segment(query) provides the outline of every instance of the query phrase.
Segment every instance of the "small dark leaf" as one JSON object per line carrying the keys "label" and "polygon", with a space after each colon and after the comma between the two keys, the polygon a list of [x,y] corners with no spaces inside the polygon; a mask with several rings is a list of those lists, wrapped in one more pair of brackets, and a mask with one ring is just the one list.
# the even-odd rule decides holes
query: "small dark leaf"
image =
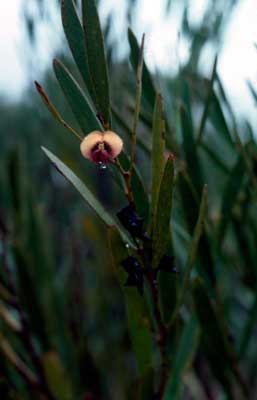
{"label": "small dark leaf", "polygon": [[127,206],[117,213],[117,216],[120,222],[123,226],[131,235],[135,237],[142,238],[143,234],[143,219],[139,217],[135,211],[132,207],[132,206],[129,205]]}

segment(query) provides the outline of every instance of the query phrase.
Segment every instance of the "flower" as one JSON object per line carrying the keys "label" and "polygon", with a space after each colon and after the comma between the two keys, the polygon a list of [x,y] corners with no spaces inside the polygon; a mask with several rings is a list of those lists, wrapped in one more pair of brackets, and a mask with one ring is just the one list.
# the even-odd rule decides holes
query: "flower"
{"label": "flower", "polygon": [[144,292],[144,286],[143,271],[138,261],[135,257],[129,255],[126,259],[121,262],[121,264],[125,270],[128,274],[127,281],[126,279],[125,286],[128,287],[136,287],[138,291],[142,296]]}
{"label": "flower", "polygon": [[88,134],[83,140],[80,146],[81,154],[86,158],[95,163],[101,163],[105,164],[119,155],[123,147],[123,142],[121,138],[117,134],[113,132],[108,130],[103,132],[98,131],[94,131]]}

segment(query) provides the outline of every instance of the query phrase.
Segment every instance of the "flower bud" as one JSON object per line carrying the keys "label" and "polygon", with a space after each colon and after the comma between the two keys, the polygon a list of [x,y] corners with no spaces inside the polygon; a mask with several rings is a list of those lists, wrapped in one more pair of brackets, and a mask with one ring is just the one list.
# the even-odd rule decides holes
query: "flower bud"
{"label": "flower bud", "polygon": [[115,133],[111,131],[99,132],[101,131],[93,131],[84,138],[80,146],[81,154],[86,158],[95,163],[102,163],[106,164],[112,159],[118,156],[121,151],[123,147],[123,142],[121,138]]}
{"label": "flower bud", "polygon": [[120,222],[124,227],[131,235],[140,238],[144,237],[143,236],[143,222],[144,222],[142,218],[138,216],[134,209],[129,205],[128,205],[117,213],[117,216]]}

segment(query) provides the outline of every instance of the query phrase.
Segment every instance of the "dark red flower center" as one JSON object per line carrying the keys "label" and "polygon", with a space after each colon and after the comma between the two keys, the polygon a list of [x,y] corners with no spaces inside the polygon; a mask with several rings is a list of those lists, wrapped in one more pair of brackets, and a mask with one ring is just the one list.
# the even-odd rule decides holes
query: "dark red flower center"
{"label": "dark red flower center", "polygon": [[93,162],[97,163],[101,163],[105,164],[109,162],[112,152],[111,146],[107,143],[104,140],[103,142],[99,142],[94,145],[91,151],[91,154]]}

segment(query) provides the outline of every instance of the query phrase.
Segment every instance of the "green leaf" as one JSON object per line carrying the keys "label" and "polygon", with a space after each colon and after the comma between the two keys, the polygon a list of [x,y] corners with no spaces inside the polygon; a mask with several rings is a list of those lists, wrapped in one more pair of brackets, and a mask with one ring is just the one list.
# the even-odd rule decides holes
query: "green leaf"
{"label": "green leaf", "polygon": [[213,89],[214,81],[216,76],[217,62],[218,59],[216,55],[214,62],[212,73],[207,93],[207,97],[205,103],[201,120],[199,130],[197,141],[200,142],[202,138],[204,131],[208,115],[210,102]]}
{"label": "green leaf", "polygon": [[229,340],[229,333],[227,327],[221,319],[214,304],[209,298],[207,293],[200,279],[194,281],[193,290],[193,295],[196,313],[201,326],[202,336],[201,342],[206,356],[213,373],[222,385],[226,393],[231,395],[232,391],[232,383],[231,378],[233,374],[236,381],[241,390],[243,397],[241,398],[248,398],[248,389],[243,379],[237,364],[238,361],[232,344]]}
{"label": "green leaf", "polygon": [[[135,164],[132,167],[132,176],[131,181],[134,198],[137,210],[140,216],[141,216],[146,222],[148,217],[149,211],[149,201],[148,197],[143,181],[142,177],[140,173]],[[129,159],[125,152],[124,151],[119,155],[119,159],[123,168],[126,170],[128,170],[130,163]]]}
{"label": "green leaf", "polygon": [[22,331],[22,327],[19,320],[18,319],[14,317],[13,313],[1,302],[0,303],[0,320],[2,320],[9,328],[15,332],[19,333]]}
{"label": "green leaf", "polygon": [[196,317],[193,315],[189,321],[186,324],[184,328],[175,354],[175,358],[173,362],[173,367],[171,371],[170,377],[168,381],[167,386],[165,391],[164,400],[174,400],[182,398],[180,392],[183,375],[190,366],[196,351],[199,339],[199,332],[198,323]]}
{"label": "green leaf", "polygon": [[109,94],[109,84],[103,39],[103,38],[99,19],[95,2],[94,0],[82,0],[82,8],[83,24],[87,57],[89,69],[95,93],[97,110],[101,115],[105,123],[110,125],[111,123],[110,101]]}
{"label": "green leaf", "polygon": [[218,229],[217,239],[218,245],[220,245],[224,236],[226,228],[231,220],[233,208],[236,202],[243,180],[245,174],[244,161],[240,154],[228,178],[224,191],[222,200],[221,211],[221,218],[220,223]]}
{"label": "green leaf", "polygon": [[[164,323],[169,323],[171,316],[174,311],[176,304],[178,288],[178,277],[176,273],[168,273],[165,271],[158,271],[158,278],[159,298],[160,308],[162,316]],[[173,265],[170,265],[171,269]]]}
{"label": "green leaf", "polygon": [[180,113],[181,117],[181,121],[183,140],[183,147],[187,164],[188,170],[198,194],[200,195],[201,189],[203,185],[203,180],[199,160],[197,153],[196,145],[195,141],[191,116],[188,111],[184,106],[181,106]]}
{"label": "green leaf", "polygon": [[144,296],[140,296],[136,288],[124,287],[127,276],[127,274],[120,264],[128,255],[127,249],[118,231],[115,227],[110,227],[108,234],[109,242],[112,255],[112,260],[115,273],[125,296],[126,313],[127,315],[128,327],[134,353],[138,364],[139,374],[142,376],[146,374],[152,364],[152,339],[150,333],[150,319],[148,315],[147,307]]}
{"label": "green leaf", "polygon": [[170,155],[166,163],[161,182],[158,200],[155,217],[153,224],[152,238],[153,240],[153,268],[158,267],[160,260],[165,254],[171,241],[170,221],[171,217],[172,203],[173,186],[174,170],[174,159],[172,155]]}
{"label": "green leaf", "polygon": [[211,98],[209,108],[209,117],[210,121],[219,134],[220,134],[229,145],[234,147],[234,143],[227,123],[219,100],[214,90],[212,90]]}
{"label": "green leaf", "polygon": [[112,225],[116,226],[127,243],[131,243],[130,239],[113,218],[103,207],[93,194],[77,176],[60,160],[53,154],[48,150],[42,146],[42,149],[46,155],[50,160],[56,167],[61,174],[73,185],[86,201],[90,207],[94,210],[99,217],[106,226],[112,226]]}
{"label": "green leaf", "polygon": [[251,83],[251,82],[248,81],[247,84],[250,91],[254,100],[256,105],[257,105],[257,92]]}
{"label": "green leaf", "polygon": [[190,246],[188,254],[187,262],[185,268],[182,285],[178,295],[178,300],[174,311],[171,318],[170,326],[176,318],[179,312],[180,308],[183,303],[190,281],[190,277],[192,269],[195,263],[197,255],[199,243],[204,227],[204,220],[206,215],[207,207],[207,186],[205,185],[202,192],[202,197],[199,212],[197,223],[195,227],[194,232]]}
{"label": "green leaf", "polygon": [[218,169],[227,174],[228,172],[229,174],[229,168],[224,162],[221,158],[219,152],[218,154],[217,149],[214,150],[204,142],[200,142],[200,147],[208,156],[213,162]]}
{"label": "green leaf", "polygon": [[[154,110],[155,99],[156,95],[154,85],[152,80],[151,75],[144,61],[143,65],[142,78],[142,92],[144,99],[148,104],[150,108],[150,110]],[[130,58],[132,66],[135,72],[136,74],[137,72],[138,65],[139,61],[139,53],[140,55],[139,46],[137,40],[132,30],[129,27],[128,32],[128,38],[130,46],[130,52],[131,50]]]}
{"label": "green leaf", "polygon": [[163,105],[162,98],[159,93],[156,97],[153,119],[153,124],[152,147],[152,154],[151,158],[152,162],[151,190],[151,217],[154,221],[158,200],[161,181],[165,165],[165,159],[164,155],[165,149],[165,122],[163,110]]}
{"label": "green leaf", "polygon": [[62,22],[65,34],[72,54],[78,68],[87,88],[89,93],[95,102],[95,96],[94,87],[93,87],[88,63],[85,45],[84,38],[84,34],[82,26],[75,7],[73,0],[62,0],[61,14],[62,16]]}
{"label": "green leaf", "polygon": [[[153,398],[154,392],[154,382],[155,372],[153,367],[148,369],[147,373],[143,376],[139,382],[139,388],[137,392],[138,396],[136,398],[139,400],[148,400]],[[134,387],[133,389],[132,388],[134,394]]]}
{"label": "green leaf", "polygon": [[50,389],[53,394],[57,400],[70,400],[74,398],[72,394],[71,384],[68,378],[68,374],[65,371],[62,365],[58,354],[52,351],[48,351],[50,352],[45,353],[43,357],[43,364],[47,381]]}
{"label": "green leaf", "polygon": [[47,327],[46,319],[43,310],[40,293],[36,290],[35,286],[35,282],[31,275],[32,273],[29,256],[24,250],[20,244],[16,243],[12,250],[13,250],[14,259],[17,267],[16,271],[17,273],[18,292],[20,301],[23,308],[26,312],[29,322],[31,328],[36,335],[42,347],[46,348],[50,345],[49,340],[46,329]]}
{"label": "green leaf", "polygon": [[10,364],[14,366],[17,371],[21,374],[31,386],[37,386],[39,383],[37,377],[24,362],[14,350],[9,342],[7,341],[2,332],[0,332],[0,351],[8,361]]}
{"label": "green leaf", "polygon": [[84,134],[84,135],[95,130],[103,130],[96,116],[94,111],[91,107],[87,99],[81,90],[78,84],[72,76],[64,65],[58,60],[54,60],[54,70],[58,81],[61,87],[69,105],[74,115]]}
{"label": "green leaf", "polygon": [[[193,237],[194,230],[197,222],[198,216],[199,204],[198,197],[193,189],[194,189],[190,183],[186,171],[181,171],[178,175],[177,183],[178,182],[181,195],[181,201],[183,205],[183,209],[186,219],[189,232]],[[208,283],[208,284],[215,285],[216,279],[214,272],[214,262],[208,237],[205,231],[201,238],[199,248],[199,259],[200,257],[199,271]]]}
{"label": "green leaf", "polygon": [[239,353],[239,357],[242,358],[245,356],[251,337],[254,337],[253,332],[256,325],[257,317],[257,294],[256,294],[250,309],[247,320],[244,327],[241,338],[240,343]]}

